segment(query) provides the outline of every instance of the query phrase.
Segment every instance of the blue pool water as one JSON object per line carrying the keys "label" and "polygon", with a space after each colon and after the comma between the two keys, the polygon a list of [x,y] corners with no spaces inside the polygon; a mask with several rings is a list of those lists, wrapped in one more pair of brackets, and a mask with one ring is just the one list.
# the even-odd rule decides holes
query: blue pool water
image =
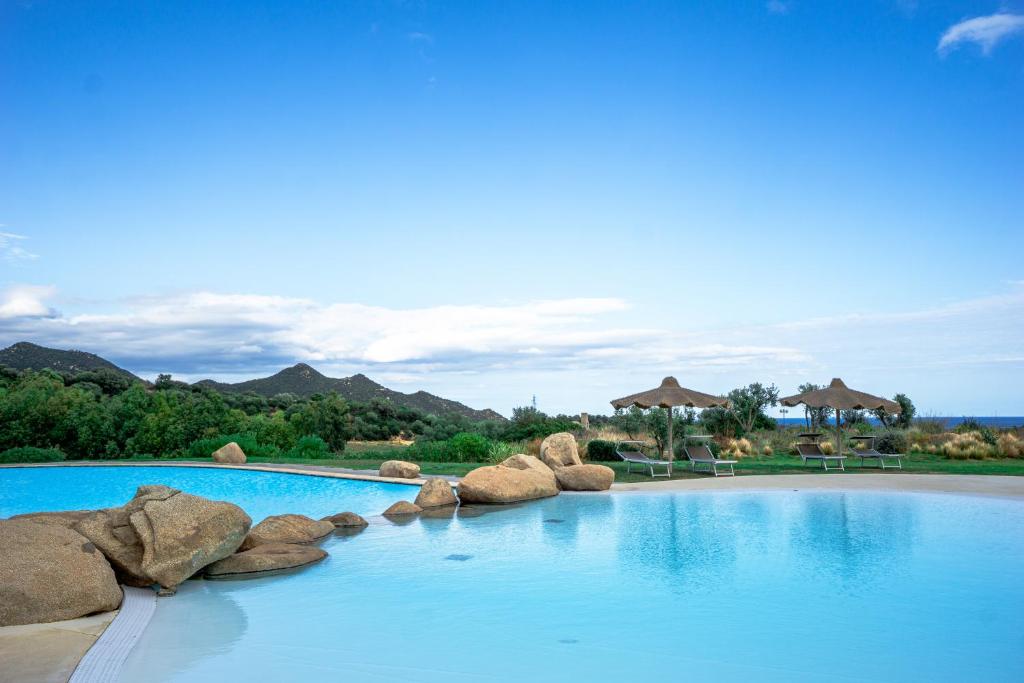
{"label": "blue pool water", "polygon": [[[295,574],[238,582],[190,581],[173,598],[161,598],[156,615],[123,668],[121,681],[527,681],[752,680],[787,681],[1024,680],[1024,502],[928,494],[801,492],[729,493],[567,495],[475,517],[422,518],[405,525],[375,524],[358,536],[329,538],[327,561]],[[232,471],[219,495],[250,509],[318,513],[303,507],[330,495],[330,510],[356,507],[338,503],[367,495],[362,483],[270,474],[270,483],[259,490],[231,483]],[[37,469],[31,486],[9,492],[10,470],[0,470],[4,509],[21,511],[47,488],[56,488],[58,469]],[[210,483],[206,471],[195,470],[196,487],[189,486],[187,471],[173,483],[189,491]],[[64,507],[84,507],[83,501],[66,501]]]}

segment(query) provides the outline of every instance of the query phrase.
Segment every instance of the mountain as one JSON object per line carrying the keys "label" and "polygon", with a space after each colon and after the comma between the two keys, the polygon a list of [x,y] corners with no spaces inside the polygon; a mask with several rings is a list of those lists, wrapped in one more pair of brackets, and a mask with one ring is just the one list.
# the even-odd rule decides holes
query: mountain
{"label": "mountain", "polygon": [[101,370],[109,370],[132,380],[143,381],[130,372],[94,354],[82,351],[53,349],[26,342],[18,342],[0,351],[0,365],[20,370],[25,369],[39,370],[49,368],[62,373],[74,373]]}
{"label": "mountain", "polygon": [[329,378],[305,363],[299,363],[268,377],[236,383],[224,383],[211,380],[203,380],[197,383],[224,392],[246,393],[252,392],[268,398],[280,393],[290,393],[304,397],[314,394],[334,391],[347,400],[359,402],[365,402],[375,398],[388,400],[397,405],[418,409],[426,413],[437,415],[452,413],[463,415],[473,420],[504,419],[500,414],[490,409],[476,410],[456,401],[442,398],[424,391],[407,394],[388,389],[362,374],[344,378]]}

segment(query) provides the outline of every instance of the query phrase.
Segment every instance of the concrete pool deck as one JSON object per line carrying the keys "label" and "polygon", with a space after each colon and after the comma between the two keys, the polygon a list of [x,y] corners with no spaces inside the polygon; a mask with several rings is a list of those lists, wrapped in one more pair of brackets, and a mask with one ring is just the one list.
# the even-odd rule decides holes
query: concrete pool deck
{"label": "concrete pool deck", "polygon": [[784,490],[924,492],[1001,497],[1024,499],[1024,477],[993,475],[879,473],[836,473],[753,475],[669,480],[635,483],[613,483],[612,491],[617,493],[652,492]]}

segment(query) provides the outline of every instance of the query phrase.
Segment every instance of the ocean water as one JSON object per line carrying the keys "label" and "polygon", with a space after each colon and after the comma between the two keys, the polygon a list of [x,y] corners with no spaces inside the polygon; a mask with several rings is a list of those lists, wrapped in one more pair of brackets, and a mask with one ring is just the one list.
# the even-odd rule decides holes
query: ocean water
{"label": "ocean water", "polygon": [[[812,492],[570,494],[474,516],[420,518],[405,524],[374,524],[357,536],[333,536],[322,545],[331,555],[324,562],[293,574],[243,581],[188,581],[173,598],[160,598],[157,612],[121,671],[121,681],[637,681],[646,680],[789,681],[1024,680],[1024,503],[1014,500],[931,494]],[[257,490],[222,478],[219,495],[246,507],[318,514],[327,509],[358,508],[365,484],[270,473],[271,482]],[[5,512],[52,507],[62,469],[18,470],[18,491],[9,491],[12,470],[0,470]],[[175,484],[189,491],[211,484],[205,470],[195,470],[196,488],[182,472]],[[66,500],[65,508],[84,507],[86,501]],[[118,473],[107,468],[93,484]]]}
{"label": "ocean water", "polygon": [[[1010,428],[1024,426],[1024,416],[992,416],[970,417],[937,417],[919,418],[930,420],[939,420],[945,425],[946,429],[951,429],[969,419],[975,420],[983,426],[995,428]],[[801,417],[774,418],[781,424],[788,427],[797,426],[804,426],[806,422],[802,412],[802,408],[793,408],[790,412],[799,412]],[[869,416],[868,420],[871,425],[879,426],[880,422],[875,418]]]}

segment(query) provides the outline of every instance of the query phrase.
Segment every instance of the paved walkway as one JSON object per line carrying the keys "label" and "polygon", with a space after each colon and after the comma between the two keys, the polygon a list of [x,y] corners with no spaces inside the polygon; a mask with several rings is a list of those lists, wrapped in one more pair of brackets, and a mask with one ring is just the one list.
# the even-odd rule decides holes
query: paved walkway
{"label": "paved walkway", "polygon": [[0,683],[66,683],[80,660],[95,642],[118,613],[114,611],[72,620],[50,623],[0,627]]}

